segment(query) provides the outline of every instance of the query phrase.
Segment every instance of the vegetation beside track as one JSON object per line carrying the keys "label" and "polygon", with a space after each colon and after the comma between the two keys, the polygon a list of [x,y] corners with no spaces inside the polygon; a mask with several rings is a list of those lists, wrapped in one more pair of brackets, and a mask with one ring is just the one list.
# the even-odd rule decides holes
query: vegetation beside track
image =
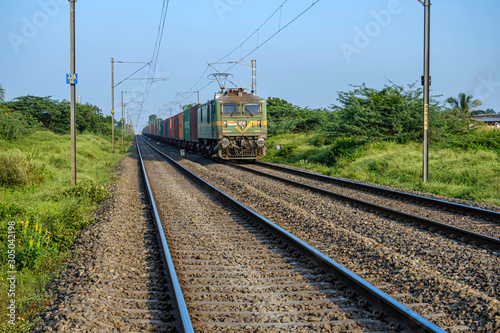
{"label": "vegetation beside track", "polygon": [[[437,194],[443,196],[488,203],[500,206],[500,157],[499,152],[491,149],[466,149],[454,146],[448,147],[440,145],[431,145],[429,159],[429,182],[422,183],[422,144],[414,142],[405,143],[385,142],[373,142],[353,147],[334,162],[325,162],[330,160],[329,155],[338,147],[334,144],[317,146],[313,143],[321,139],[321,134],[315,133],[302,134],[287,134],[271,137],[268,141],[268,151],[265,161],[290,165],[316,171],[329,176],[341,177],[370,182],[377,184]],[[500,141],[500,130],[489,134]],[[276,148],[279,144],[282,148],[280,152]],[[478,133],[479,137],[485,135]]]}
{"label": "vegetation beside track", "polygon": [[278,98],[268,98],[269,129],[268,150],[264,161],[286,164],[313,170],[331,176],[343,177],[411,190],[433,193],[439,195],[500,205],[500,130],[486,128],[479,122],[473,120],[470,115],[495,112],[490,109],[485,111],[475,110],[481,103],[471,97],[459,93],[459,100],[447,98],[448,107],[438,102],[436,97],[431,99],[430,110],[429,182],[422,183],[422,108],[421,89],[416,89],[413,84],[407,87],[390,84],[379,90],[369,88],[364,85],[354,86],[351,91],[338,93],[340,105],[333,105],[327,109],[311,109],[298,107]]}
{"label": "vegetation beside track", "polygon": [[[70,144],[70,136],[66,134],[58,134],[45,130],[40,130],[26,136],[0,140],[0,328],[0,332],[27,332],[31,330],[37,315],[42,308],[47,305],[50,295],[45,291],[45,287],[59,271],[70,254],[69,250],[76,235],[81,230],[92,223],[92,214],[101,202],[108,197],[108,186],[117,179],[112,167],[126,154],[132,140],[132,136],[126,137],[123,147],[117,143],[113,154],[110,138],[91,134],[77,135],[77,186],[71,186]],[[15,236],[15,265],[11,267],[8,261],[8,232],[9,222],[15,226],[13,232]],[[15,326],[9,323],[7,306],[12,298],[16,300],[16,311]],[[15,271],[15,299],[9,295],[10,276],[9,271]]]}

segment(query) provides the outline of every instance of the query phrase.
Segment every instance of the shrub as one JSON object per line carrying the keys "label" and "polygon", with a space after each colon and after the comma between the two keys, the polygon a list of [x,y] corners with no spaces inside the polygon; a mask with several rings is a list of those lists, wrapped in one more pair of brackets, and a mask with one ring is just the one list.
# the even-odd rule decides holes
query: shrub
{"label": "shrub", "polygon": [[23,114],[18,112],[11,112],[8,110],[0,110],[0,137],[8,140],[12,140],[29,134],[38,129],[40,125],[37,121],[31,120]]}
{"label": "shrub", "polygon": [[365,152],[364,145],[365,144],[364,140],[353,137],[339,137],[333,144],[330,151],[329,156],[329,163],[333,164],[337,163],[340,159],[354,160],[363,156]]}
{"label": "shrub", "polygon": [[40,184],[44,178],[44,166],[40,167],[35,164],[32,157],[27,159],[19,154],[15,154],[11,155],[0,155],[0,185],[10,187],[23,187]]}
{"label": "shrub", "polygon": [[461,135],[452,135],[447,138],[438,144],[439,146],[447,148],[460,148],[464,150],[472,151],[481,150],[492,150],[496,151],[500,154],[500,131],[494,130],[475,129]]}
{"label": "shrub", "polygon": [[281,145],[277,155],[280,156],[285,157],[289,157],[291,156],[293,151],[297,148],[297,145],[291,144],[289,145]]}
{"label": "shrub", "polygon": [[105,187],[97,185],[94,181],[90,180],[81,180],[74,186],[64,191],[63,195],[83,199],[87,199],[94,203],[98,203],[103,201],[109,197],[109,193]]}

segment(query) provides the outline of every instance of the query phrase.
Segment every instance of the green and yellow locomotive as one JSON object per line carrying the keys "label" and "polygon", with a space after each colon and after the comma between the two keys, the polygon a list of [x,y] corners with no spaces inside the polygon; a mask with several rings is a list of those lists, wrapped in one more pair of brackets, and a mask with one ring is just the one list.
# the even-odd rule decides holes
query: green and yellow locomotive
{"label": "green and yellow locomotive", "polygon": [[216,155],[223,159],[258,159],[266,155],[267,117],[266,100],[255,95],[247,93],[241,89],[229,89],[220,93],[216,93],[214,99],[185,111],[160,123],[150,125],[143,129],[143,134],[171,144],[197,152],[201,152],[209,156]]}

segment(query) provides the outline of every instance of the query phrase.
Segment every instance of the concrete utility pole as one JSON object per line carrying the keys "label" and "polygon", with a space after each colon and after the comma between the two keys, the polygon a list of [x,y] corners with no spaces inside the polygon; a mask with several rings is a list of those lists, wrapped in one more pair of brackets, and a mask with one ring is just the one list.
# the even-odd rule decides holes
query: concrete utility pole
{"label": "concrete utility pole", "polygon": [[114,87],[115,89],[114,80],[114,59],[112,56],[111,61],[111,88],[112,110],[111,109],[112,117],[112,152],[115,153],[114,126]]}
{"label": "concrete utility pole", "polygon": [[121,123],[122,134],[121,143],[123,147],[124,139],[124,110],[123,93],[123,89],[121,92],[121,108],[122,110]]}
{"label": "concrete utility pole", "polygon": [[[70,118],[71,147],[71,184],[75,186],[77,182],[76,169],[76,107],[75,103],[76,99],[76,84],[73,79],[70,84],[71,95]],[[75,54],[75,4],[76,0],[69,0],[70,4],[70,59],[71,57],[70,64],[71,69],[70,72],[70,76],[76,73]]]}
{"label": "concrete utility pole", "polygon": [[431,82],[430,71],[430,8],[431,4],[429,0],[419,0],[423,4],[425,9],[424,30],[424,74],[422,77],[422,84],[424,87],[424,93],[423,102],[424,106],[423,121],[423,183],[428,181],[429,136],[429,95]]}

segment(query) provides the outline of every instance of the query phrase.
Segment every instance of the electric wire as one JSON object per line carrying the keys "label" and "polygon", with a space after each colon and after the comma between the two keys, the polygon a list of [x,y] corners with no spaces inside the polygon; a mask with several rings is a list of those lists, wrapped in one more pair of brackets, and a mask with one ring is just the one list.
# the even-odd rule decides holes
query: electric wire
{"label": "electric wire", "polygon": [[[285,0],[259,27],[242,42],[231,51],[224,56],[220,58],[217,62],[221,62],[223,59],[228,58],[235,52],[239,49],[242,51],[243,45],[249,41],[254,35],[258,35],[261,28],[274,16],[279,12],[279,23],[278,30],[268,38],[261,43],[257,42],[257,46],[245,55],[241,55],[239,61],[243,60],[247,58],[265,44],[294,22],[313,7],[321,0],[312,0],[312,3],[304,10],[282,27],[281,28],[281,23],[282,11],[283,7],[289,0]],[[196,87],[201,81],[207,72],[211,65],[207,65],[204,71],[200,77],[196,82],[188,91],[201,91],[210,85],[215,81],[212,81],[204,85],[200,89],[196,89]],[[237,65],[237,62],[225,69],[228,71]],[[188,98],[192,96],[193,95],[189,95]]]}
{"label": "electric wire", "polygon": [[146,81],[146,85],[139,111],[137,117],[137,124],[138,122],[145,102],[149,94],[152,85],[154,81],[158,60],[159,55],[163,38],[164,30],[168,11],[170,0],[163,0],[162,10],[161,12],[155,44],[151,60],[149,63],[153,65],[149,67],[148,73],[148,77]]}
{"label": "electric wire", "polygon": [[[221,62],[223,59],[228,58],[239,49],[241,53],[239,61],[246,59],[252,54],[289,26],[319,2],[321,0],[313,0],[310,5],[282,27],[281,23],[283,7],[289,1],[286,0],[281,3],[271,15],[262,23],[244,40],[228,53],[224,56],[220,58],[217,62]],[[162,10],[161,18],[157,34],[157,37],[152,59],[153,65],[152,74],[147,77],[151,77],[148,82],[137,121],[138,122],[143,105],[149,93],[156,68],[159,51],[161,45],[168,8],[169,0],[164,0]],[[274,32],[271,36],[260,43],[257,39],[257,46],[245,55],[242,55],[243,46],[254,36],[258,36],[259,32],[278,12],[279,14],[279,23],[278,30]],[[215,81],[208,82],[200,88],[196,89],[206,75],[211,65],[207,65],[199,78],[188,91],[201,91],[211,85]],[[226,71],[228,71],[237,65],[236,61],[235,63],[227,68]],[[179,94],[174,97],[174,102],[177,101]],[[188,99],[195,94],[194,93],[187,97]],[[182,98],[187,99],[183,95]]]}

